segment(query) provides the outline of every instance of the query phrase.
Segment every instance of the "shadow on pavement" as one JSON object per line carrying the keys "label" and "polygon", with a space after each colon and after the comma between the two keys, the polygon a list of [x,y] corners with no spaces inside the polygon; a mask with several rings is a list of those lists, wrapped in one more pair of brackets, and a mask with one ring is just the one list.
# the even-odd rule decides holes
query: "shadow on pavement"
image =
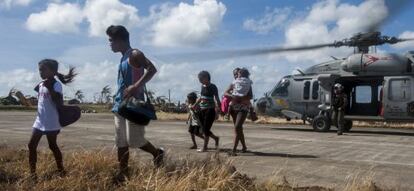
{"label": "shadow on pavement", "polygon": [[[277,153],[264,152],[247,150],[247,152],[243,153],[237,152],[237,155],[240,156],[256,156],[273,157],[291,158],[318,158],[317,156],[309,155],[297,155],[293,154]],[[220,149],[220,152],[226,153],[230,153],[231,151],[231,149]]]}
{"label": "shadow on pavement", "polygon": [[245,153],[251,153],[256,156],[262,156],[275,157],[292,158],[318,158],[318,157],[311,155],[297,155],[293,154],[277,153],[270,153],[255,151],[248,151]]}

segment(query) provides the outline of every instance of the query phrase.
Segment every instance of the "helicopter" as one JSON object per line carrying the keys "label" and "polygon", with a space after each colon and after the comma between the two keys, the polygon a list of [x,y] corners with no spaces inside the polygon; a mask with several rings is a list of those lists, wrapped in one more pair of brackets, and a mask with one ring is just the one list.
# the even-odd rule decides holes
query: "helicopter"
{"label": "helicopter", "polygon": [[357,33],[349,39],[340,40],[324,46],[336,47],[347,46],[355,48],[354,54],[342,59],[334,58],[333,60],[312,66],[303,71],[298,70],[299,74],[284,76],[269,93],[255,101],[256,111],[261,114],[289,119],[300,119],[311,124],[314,130],[319,132],[328,131],[330,127],[331,104],[334,84],[339,83],[343,85],[345,94],[349,97],[347,107],[345,111],[345,131],[349,131],[352,127],[352,120],[365,121],[414,121],[414,51],[410,51],[404,54],[369,52],[371,46],[376,46],[386,44],[393,44],[414,39],[401,39],[394,37],[384,36],[379,32]]}
{"label": "helicopter", "polygon": [[331,108],[334,84],[339,83],[344,87],[344,91],[348,97],[348,103],[345,109],[345,131],[351,130],[354,121],[392,121],[399,122],[414,121],[414,51],[410,51],[404,54],[390,53],[376,53],[376,47],[387,44],[395,44],[407,41],[413,41],[414,39],[392,37],[383,35],[378,31],[381,26],[407,6],[411,1],[406,0],[384,1],[391,14],[367,26],[358,33],[349,38],[329,43],[291,47],[277,47],[242,49],[208,51],[173,54],[177,58],[183,58],[187,61],[207,61],[237,57],[255,56],[285,52],[305,51],[326,48],[350,47],[355,49],[352,55],[341,59],[334,57],[329,61],[312,66],[303,71],[298,69],[299,74],[285,76],[275,85],[273,89],[260,98],[255,100],[253,104],[257,113],[263,115],[286,118],[287,120],[300,119],[311,124],[314,130],[320,132],[330,131],[331,125]]}

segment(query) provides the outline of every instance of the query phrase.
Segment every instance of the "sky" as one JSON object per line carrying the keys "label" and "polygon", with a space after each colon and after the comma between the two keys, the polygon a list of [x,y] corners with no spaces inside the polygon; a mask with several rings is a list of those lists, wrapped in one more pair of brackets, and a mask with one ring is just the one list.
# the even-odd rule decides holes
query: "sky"
{"label": "sky", "polygon": [[[303,0],[285,1],[263,0],[161,0],[0,0],[0,92],[0,96],[6,96],[10,88],[15,88],[27,95],[36,95],[32,88],[41,81],[38,72],[37,64],[41,59],[50,58],[58,60],[60,64],[60,72],[67,73],[69,66],[75,66],[79,74],[74,83],[64,86],[64,95],[71,98],[78,89],[85,93],[87,101],[91,101],[104,86],[110,85],[114,94],[116,87],[117,68],[121,55],[111,52],[105,30],[110,25],[124,25],[129,29],[131,45],[135,48],[139,48],[156,65],[158,72],[148,85],[148,89],[155,91],[157,96],[167,96],[170,88],[172,101],[184,101],[186,94],[192,91],[199,91],[200,85],[197,79],[197,73],[204,69],[211,73],[213,82],[218,86],[220,92],[224,91],[232,81],[232,70],[236,67],[246,67],[250,71],[253,82],[253,89],[256,99],[271,89],[282,77],[294,73],[297,68],[304,69],[318,63],[330,60],[332,56],[343,58],[353,53],[353,48],[326,48],[317,50],[247,57],[235,57],[219,60],[191,60],[164,56],[178,53],[195,51],[248,48],[259,48],[273,46],[294,46],[327,43],[349,37],[363,30],[373,22],[387,18],[386,22],[381,28],[381,32],[386,35],[407,38],[414,38],[414,26],[412,22],[414,15],[414,3],[404,4],[403,9],[392,9],[389,1],[377,0]],[[396,45],[379,47],[379,51],[403,53],[414,49],[414,43],[404,43]]]}

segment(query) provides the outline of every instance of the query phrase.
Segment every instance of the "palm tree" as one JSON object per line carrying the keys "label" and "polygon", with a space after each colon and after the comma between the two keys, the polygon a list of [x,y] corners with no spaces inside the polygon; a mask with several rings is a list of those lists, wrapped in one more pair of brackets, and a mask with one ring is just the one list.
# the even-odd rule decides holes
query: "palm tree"
{"label": "palm tree", "polygon": [[147,90],[148,99],[149,99],[151,103],[156,103],[155,92],[150,90]]}
{"label": "palm tree", "polygon": [[164,96],[158,96],[157,98],[156,96],[155,103],[161,105],[165,105],[168,101],[168,99]]}
{"label": "palm tree", "polygon": [[[106,85],[102,90],[101,92],[100,103],[108,103],[111,101],[111,89],[109,85]],[[104,101],[105,98],[105,102]]]}
{"label": "palm tree", "polygon": [[75,99],[80,100],[78,101],[83,102],[84,94],[81,90],[77,90],[75,94]]}
{"label": "palm tree", "polygon": [[99,93],[95,93],[93,97],[94,103],[99,103],[99,98],[100,100],[99,96],[100,98]]}

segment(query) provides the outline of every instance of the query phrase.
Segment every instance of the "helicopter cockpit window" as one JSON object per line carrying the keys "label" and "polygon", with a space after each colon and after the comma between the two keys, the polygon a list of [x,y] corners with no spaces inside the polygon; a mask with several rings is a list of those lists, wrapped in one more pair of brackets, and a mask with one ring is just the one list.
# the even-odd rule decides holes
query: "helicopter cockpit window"
{"label": "helicopter cockpit window", "polygon": [[304,83],[303,98],[304,100],[308,100],[310,96],[310,81],[307,81],[305,82]]}
{"label": "helicopter cockpit window", "polygon": [[318,98],[319,90],[319,83],[318,81],[314,81],[312,85],[312,99],[316,100]]}
{"label": "helicopter cockpit window", "polygon": [[272,96],[288,96],[288,92],[289,80],[285,78],[280,81],[279,82],[274,90],[271,95]]}

